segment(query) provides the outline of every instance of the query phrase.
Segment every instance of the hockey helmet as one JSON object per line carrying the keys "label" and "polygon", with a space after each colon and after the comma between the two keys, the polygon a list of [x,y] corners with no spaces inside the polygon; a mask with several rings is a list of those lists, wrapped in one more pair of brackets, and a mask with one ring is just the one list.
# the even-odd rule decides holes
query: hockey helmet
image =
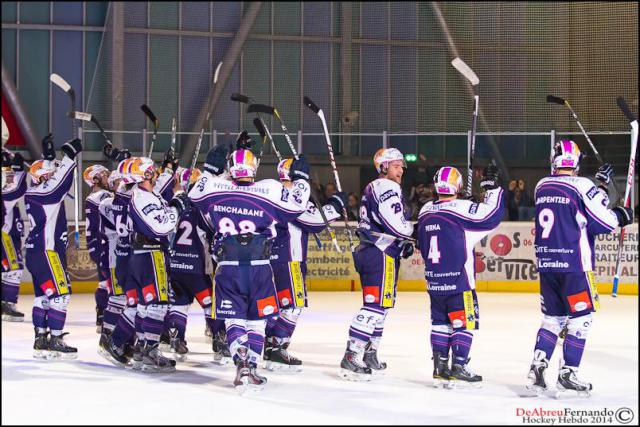
{"label": "hockey helmet", "polygon": [[555,143],[551,161],[554,169],[565,168],[578,170],[582,159],[582,155],[578,145],[573,141],[564,139]]}
{"label": "hockey helmet", "polygon": [[39,184],[42,177],[46,176],[55,172],[58,166],[58,160],[50,160],[40,159],[33,162],[29,170],[29,174],[31,177],[34,184]]}
{"label": "hockey helmet", "polygon": [[290,175],[290,168],[292,164],[294,159],[282,159],[278,164],[277,169],[278,175],[280,180],[291,180]]}
{"label": "hockey helmet", "polygon": [[131,157],[121,161],[116,169],[118,173],[120,178],[124,184],[131,184],[135,182],[130,175],[131,166],[136,157]]}
{"label": "hockey helmet", "polygon": [[374,164],[378,173],[381,173],[383,168],[386,168],[390,162],[394,161],[399,160],[403,162],[403,167],[406,167],[403,154],[399,150],[395,148],[381,148],[375,153],[374,158]]}
{"label": "hockey helmet", "polygon": [[455,195],[459,192],[463,185],[463,180],[461,175],[457,168],[449,166],[439,168],[434,177],[435,190],[438,194],[449,195]]}
{"label": "hockey helmet", "polygon": [[254,178],[257,171],[257,159],[251,151],[247,149],[238,149],[232,152],[228,161],[228,169],[230,174],[233,179],[245,178],[249,177]]}
{"label": "hockey helmet", "polygon": [[92,165],[86,168],[83,173],[83,178],[86,184],[91,187],[95,184],[94,179],[95,178],[102,174],[109,174],[109,170],[105,167],[101,165],[97,164],[96,165]]}
{"label": "hockey helmet", "polygon": [[[180,186],[183,188],[188,188],[188,186],[196,182],[199,178],[201,174],[201,170],[195,167],[189,175],[189,168],[178,167],[177,171],[178,177],[180,181]],[[189,181],[187,184],[187,179]]]}
{"label": "hockey helmet", "polygon": [[[130,164],[129,170],[129,174],[132,181],[136,183],[141,183],[147,180],[154,176],[156,172],[155,165],[154,161],[150,158],[146,157],[136,157]],[[151,174],[151,177],[146,176],[147,173]]]}
{"label": "hockey helmet", "polygon": [[111,171],[107,181],[110,189],[114,190],[118,187],[118,183],[122,180],[122,177],[120,173],[116,168],[115,170]]}

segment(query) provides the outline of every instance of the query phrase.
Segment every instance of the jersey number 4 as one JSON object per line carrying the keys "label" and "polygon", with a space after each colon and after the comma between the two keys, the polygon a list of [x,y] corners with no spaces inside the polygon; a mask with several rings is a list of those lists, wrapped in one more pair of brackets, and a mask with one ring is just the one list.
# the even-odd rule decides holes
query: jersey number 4
{"label": "jersey number 4", "polygon": [[429,245],[429,249],[427,258],[431,260],[432,264],[439,264],[439,262],[441,258],[441,252],[439,251],[438,244],[438,237],[437,235],[433,235],[430,239]]}

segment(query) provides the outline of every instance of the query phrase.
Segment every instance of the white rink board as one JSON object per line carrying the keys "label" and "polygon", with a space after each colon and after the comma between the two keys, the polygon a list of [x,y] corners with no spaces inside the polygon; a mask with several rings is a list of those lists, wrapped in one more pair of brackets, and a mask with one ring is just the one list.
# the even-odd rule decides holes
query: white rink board
{"label": "white rink board", "polygon": [[[198,305],[191,306],[187,336],[192,355],[174,374],[151,374],[135,373],[115,367],[96,354],[98,338],[94,325],[93,295],[73,295],[69,309],[67,342],[79,348],[79,360],[67,362],[40,362],[32,358],[33,330],[30,322],[32,297],[20,296],[19,308],[28,316],[23,324],[2,323],[2,424],[9,424],[268,424],[522,424],[522,417],[516,416],[517,408],[550,410],[564,408],[596,410],[631,407],[638,422],[638,300],[636,296],[602,297],[602,310],[597,313],[586,347],[580,377],[594,383],[594,395],[588,399],[573,398],[559,401],[547,396],[536,399],[519,397],[531,359],[535,336],[540,323],[538,295],[533,294],[479,293],[481,330],[476,331],[470,367],[484,377],[484,387],[480,391],[438,390],[430,388],[432,365],[429,343],[428,298],[423,292],[400,292],[396,308],[389,312],[379,358],[389,364],[387,376],[370,383],[351,383],[339,379],[336,374],[345,346],[349,322],[361,304],[360,292],[315,292],[310,295],[311,307],[303,312],[290,349],[304,361],[304,372],[296,374],[262,372],[270,381],[260,395],[239,397],[231,387],[235,369],[213,365],[209,346],[203,341],[204,320]],[[556,347],[548,378],[554,387],[561,348]]]}

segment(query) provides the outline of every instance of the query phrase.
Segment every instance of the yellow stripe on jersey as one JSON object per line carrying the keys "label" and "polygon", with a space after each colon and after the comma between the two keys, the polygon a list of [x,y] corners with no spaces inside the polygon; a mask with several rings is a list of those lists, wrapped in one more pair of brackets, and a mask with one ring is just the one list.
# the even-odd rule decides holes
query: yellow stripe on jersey
{"label": "yellow stripe on jersey", "polygon": [[395,266],[395,259],[384,253],[384,280],[382,292],[382,307],[393,307],[394,301],[396,271]]}
{"label": "yellow stripe on jersey", "polygon": [[158,301],[163,302],[168,302],[168,284],[166,267],[164,253],[160,251],[151,251],[154,267],[154,272],[156,280],[156,287],[158,294]]}
{"label": "yellow stripe on jersey", "polygon": [[19,264],[18,262],[16,250],[11,237],[8,233],[2,231],[2,244],[9,263],[9,270],[15,270],[19,269]]}
{"label": "yellow stripe on jersey", "polygon": [[57,252],[53,250],[47,250],[46,254],[49,265],[50,270],[53,276],[58,295],[64,295],[69,294],[69,288],[65,272],[59,256]]}
{"label": "yellow stripe on jersey", "polygon": [[294,297],[294,303],[295,307],[304,307],[305,303],[305,292],[304,281],[303,276],[301,271],[300,262],[295,261],[293,262],[289,262],[289,268],[290,276],[292,280]]}
{"label": "yellow stripe on jersey", "polygon": [[476,329],[475,304],[474,306],[473,292],[470,290],[468,290],[463,292],[464,309],[466,321],[466,329],[469,330]]}

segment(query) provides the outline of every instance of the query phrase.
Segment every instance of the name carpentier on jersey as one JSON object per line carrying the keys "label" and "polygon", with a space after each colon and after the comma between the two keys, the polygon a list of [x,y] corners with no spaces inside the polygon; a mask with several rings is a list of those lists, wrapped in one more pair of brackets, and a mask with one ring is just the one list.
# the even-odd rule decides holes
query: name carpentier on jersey
{"label": "name carpentier on jersey", "polygon": [[571,199],[567,198],[568,197],[556,196],[541,196],[537,198],[536,199],[536,204],[550,203],[555,204],[569,204],[571,203]]}

